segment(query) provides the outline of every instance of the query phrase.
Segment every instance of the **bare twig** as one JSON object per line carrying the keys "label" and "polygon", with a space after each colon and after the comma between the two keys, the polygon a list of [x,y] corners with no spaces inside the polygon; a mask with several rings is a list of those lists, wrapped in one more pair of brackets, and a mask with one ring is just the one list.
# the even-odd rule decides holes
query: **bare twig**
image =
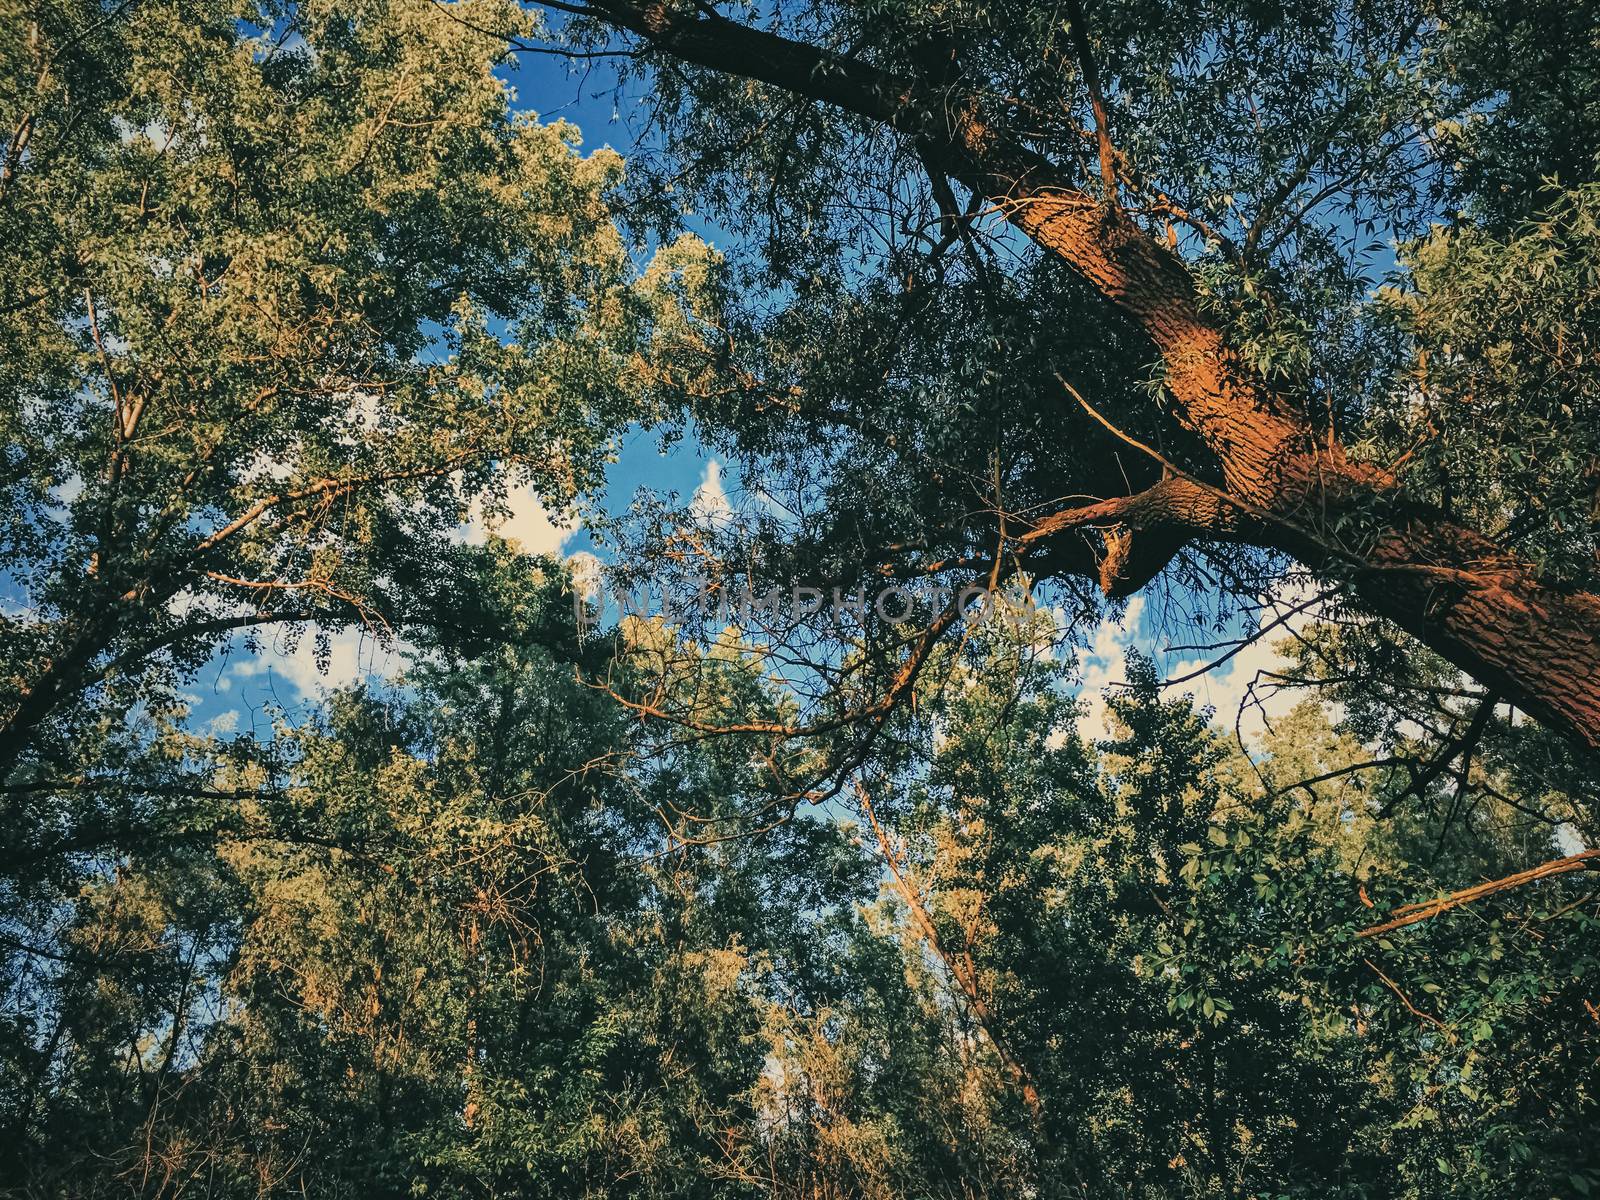
{"label": "bare twig", "polygon": [[1449,1042],[1456,1041],[1456,1035],[1445,1023],[1435,1016],[1417,1008],[1395,982],[1386,975],[1369,959],[1364,958],[1363,961],[1368,968],[1372,970],[1391,992],[1399,999],[1408,1011],[1422,1021],[1429,1023],[1441,1030]]}

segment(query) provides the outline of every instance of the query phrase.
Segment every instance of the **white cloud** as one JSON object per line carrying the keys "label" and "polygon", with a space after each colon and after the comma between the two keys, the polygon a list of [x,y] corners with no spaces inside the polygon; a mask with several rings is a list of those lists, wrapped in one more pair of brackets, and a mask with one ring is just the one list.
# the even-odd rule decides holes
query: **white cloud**
{"label": "white cloud", "polygon": [[357,447],[382,436],[388,414],[381,394],[362,388],[355,388],[335,393],[333,398],[345,400],[346,406],[345,418],[337,433],[337,439],[340,444],[349,447]]}
{"label": "white cloud", "polygon": [[82,494],[84,487],[84,480],[80,474],[74,473],[50,489],[50,494],[55,506],[65,509],[71,506]]}
{"label": "white cloud", "polygon": [[[1286,714],[1299,699],[1284,691],[1258,686],[1260,672],[1281,669],[1285,661],[1274,648],[1277,630],[1242,649],[1230,660],[1196,677],[1173,685],[1174,690],[1192,692],[1199,704],[1210,705],[1215,711],[1215,722],[1230,730],[1235,727],[1247,742],[1264,732],[1268,718]],[[1184,659],[1172,665],[1167,678],[1180,679],[1202,669],[1212,659]]]}
{"label": "white cloud", "polygon": [[1580,853],[1590,848],[1579,833],[1575,826],[1564,822],[1556,827],[1555,838],[1558,852],[1563,856],[1568,856]]}
{"label": "white cloud", "polygon": [[1089,741],[1105,734],[1108,712],[1103,693],[1106,689],[1126,682],[1126,651],[1137,645],[1148,652],[1149,647],[1141,644],[1139,630],[1145,603],[1143,596],[1135,596],[1130,600],[1122,621],[1102,620],[1091,643],[1081,655],[1082,676],[1080,732]]}
{"label": "white cloud", "polygon": [[1287,714],[1302,697],[1296,690],[1258,686],[1261,671],[1279,671],[1287,664],[1275,648],[1277,642],[1317,620],[1317,606],[1303,607],[1312,594],[1300,589],[1286,589],[1261,611],[1257,624],[1257,639],[1209,671],[1194,675],[1228,651],[1225,645],[1203,657],[1177,658],[1164,652],[1152,632],[1143,628],[1144,599],[1134,596],[1122,621],[1102,621],[1090,646],[1083,652],[1080,733],[1089,740],[1103,735],[1107,718],[1104,690],[1126,683],[1125,655],[1133,648],[1155,659],[1165,680],[1183,680],[1170,685],[1173,693],[1192,692],[1198,704],[1212,706],[1217,724],[1232,732],[1236,724],[1247,742],[1261,735],[1269,721]]}
{"label": "white cloud", "polygon": [[[1217,723],[1232,731],[1236,726],[1247,743],[1264,733],[1269,721],[1286,715],[1303,697],[1296,689],[1271,687],[1261,673],[1280,671],[1288,664],[1276,648],[1278,642],[1318,620],[1318,605],[1308,604],[1313,594],[1304,588],[1284,588],[1262,610],[1257,621],[1256,640],[1213,669],[1173,687],[1193,693],[1199,703],[1213,706]],[[1228,651],[1228,647],[1220,647],[1203,658],[1193,658],[1168,664],[1166,678],[1177,679],[1193,674]]]}
{"label": "white cloud", "polygon": [[483,545],[491,533],[517,543],[526,554],[561,557],[563,545],[577,532],[577,522],[570,516],[552,513],[541,503],[531,486],[509,488],[507,495],[508,516],[490,517],[485,514],[481,498],[473,500],[467,523],[457,529],[457,537],[467,545]]}
{"label": "white cloud", "polygon": [[731,517],[732,509],[722,480],[723,468],[719,461],[712,459],[707,464],[701,481],[692,498],[689,510],[691,519],[703,527],[713,527]]}
{"label": "white cloud", "polygon": [[[232,679],[269,681],[276,686],[288,685],[295,692],[293,699],[315,700],[326,692],[370,679],[387,680],[398,674],[405,661],[404,641],[387,643],[363,626],[330,632],[326,673],[318,667],[316,629],[306,628],[295,641],[283,636],[265,641],[259,654],[234,657],[219,676],[215,687],[221,692],[230,689]],[[471,503],[468,521],[457,527],[452,536],[461,544],[483,545],[492,533],[518,544],[525,553],[561,557],[564,546],[578,530],[576,519],[548,512],[531,487],[524,485],[507,490],[507,515],[491,517],[485,513],[481,496]],[[578,560],[594,560],[593,556],[581,553],[572,558],[581,569],[590,565]]]}
{"label": "white cloud", "polygon": [[262,451],[257,453],[241,472],[240,477],[241,483],[251,486],[265,482],[278,483],[284,482],[294,475],[294,461],[298,456],[298,438],[297,451],[287,455]]}
{"label": "white cloud", "polygon": [[1035,610],[1035,624],[1032,631],[1031,647],[1040,661],[1048,663],[1057,661],[1059,657],[1058,649],[1071,632],[1071,619],[1063,605],[1038,606]]}
{"label": "white cloud", "polygon": [[236,709],[230,709],[216,715],[207,723],[206,731],[210,736],[222,737],[235,733],[239,730],[241,723],[241,713]]}
{"label": "white cloud", "polygon": [[404,663],[400,645],[385,643],[364,628],[333,631],[328,638],[327,672],[323,672],[318,664],[316,628],[306,628],[290,648],[287,638],[267,642],[258,654],[242,659],[227,669],[234,675],[248,679],[259,677],[275,682],[282,681],[292,686],[300,699],[314,700],[326,691],[354,684],[370,678],[385,679],[393,677]]}

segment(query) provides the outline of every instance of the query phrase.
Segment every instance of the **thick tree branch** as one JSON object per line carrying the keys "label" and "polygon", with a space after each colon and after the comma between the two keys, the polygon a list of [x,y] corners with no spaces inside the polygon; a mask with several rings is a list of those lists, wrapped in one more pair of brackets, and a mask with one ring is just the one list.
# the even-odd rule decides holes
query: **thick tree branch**
{"label": "thick tree branch", "polygon": [[[1142,328],[1161,356],[1171,418],[1198,436],[1215,458],[1223,494],[1234,510],[1273,516],[1235,535],[1349,577],[1360,599],[1511,702],[1590,749],[1600,750],[1600,596],[1553,587],[1527,561],[1439,513],[1405,505],[1393,474],[1349,458],[1336,440],[1319,438],[1295,401],[1271,389],[1244,364],[1221,330],[1202,311],[1193,279],[1177,252],[1111,212],[1072,175],[991,120],[979,95],[945,79],[923,80],[727,19],[702,7],[699,15],[668,4],[603,0],[587,10],[679,60],[767,83],[883,125],[914,139],[923,157],[975,194],[988,197],[1016,227],[1072,268]],[[1183,508],[1175,486],[1064,517],[1056,526],[1132,525],[1128,517]],[[1113,589],[1136,587],[1158,568],[1166,548],[1157,546],[1136,568],[1131,544],[1107,553]],[[1212,526],[1226,515],[1219,508],[1208,515]]]}
{"label": "thick tree branch", "polygon": [[1600,870],[1600,850],[1588,850],[1547,862],[1521,872],[1430,900],[1402,906],[1393,910],[1388,921],[1364,929],[1357,933],[1358,938],[1373,937],[1432,918],[1450,910],[1502,892],[1561,875],[1584,870]]}
{"label": "thick tree branch", "polygon": [[1117,203],[1116,153],[1110,136],[1108,111],[1104,99],[1088,35],[1085,17],[1079,0],[1067,0],[1067,9],[1072,38],[1090,103],[1095,127],[1101,173],[1107,202],[1113,205]]}

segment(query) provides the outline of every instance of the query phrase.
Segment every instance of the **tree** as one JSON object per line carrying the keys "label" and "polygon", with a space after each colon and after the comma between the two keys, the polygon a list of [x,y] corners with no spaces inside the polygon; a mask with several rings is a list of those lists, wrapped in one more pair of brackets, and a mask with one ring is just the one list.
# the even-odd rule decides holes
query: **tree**
{"label": "tree", "polygon": [[[1260,566],[1292,560],[1583,748],[1600,748],[1600,610],[1595,573],[1594,202],[1595,80],[1558,36],[1576,17],[1567,5],[1536,5],[1513,18],[1482,5],[1210,4],[1197,10],[1139,2],[1066,5],[793,4],[733,16],[718,6],[599,1],[566,6],[568,45],[624,45],[649,73],[669,192],[763,233],[748,281],[771,288],[769,313],[746,322],[744,388],[706,407],[752,457],[837,439],[892,480],[932,476],[915,522],[846,510],[836,529],[801,535],[810,551],[827,531],[856,537],[854,557],[836,541],[810,558],[820,582],[852,582],[849,574],[992,576],[1020,565],[1038,577],[1089,576],[1113,597],[1142,589],[1187,550],[1243,592],[1264,586]],[[1403,244],[1396,294],[1370,301],[1385,235]],[[993,462],[945,452],[952,419]],[[877,420],[842,385],[861,382],[891,415]]]}
{"label": "tree", "polygon": [[74,750],[104,714],[136,709],[164,679],[180,679],[236,632],[364,622],[380,637],[407,620],[439,620],[453,604],[445,535],[480,501],[492,516],[515,484],[559,508],[596,480],[611,438],[660,394],[654,365],[714,264],[693,240],[663,248],[642,276],[606,206],[622,175],[615,153],[577,154],[575,129],[516,114],[495,68],[506,48],[473,24],[526,25],[512,6],[488,2],[462,11],[378,0],[369,4],[56,5],[9,23],[0,51],[6,147],[0,193],[0,322],[5,505],[0,532],[9,595],[0,672],[0,773],[30,790],[75,774]]}
{"label": "tree", "polygon": [[[1164,696],[1149,662],[1130,663],[1130,687],[1109,696],[1110,736],[1081,739],[1071,658],[1043,653],[1032,630],[993,625],[955,646],[888,730],[898,756],[863,769],[861,792],[752,836],[680,836],[686,812],[737,819],[788,790],[755,738],[661,738],[585,683],[611,655],[606,639],[579,636],[564,571],[495,540],[466,554],[475,603],[451,629],[419,630],[395,685],[336,692],[304,723],[206,764],[215,799],[146,840],[71,858],[61,891],[5,927],[8,1005],[0,1052],[7,1187],[20,1195],[368,1195],[842,1197],[1339,1195],[1353,1198],[1571,1194],[1600,1183],[1593,1138],[1595,890],[1578,873],[1550,878],[1371,938],[1392,906],[1542,853],[1551,831],[1516,819],[1527,796],[1376,819],[1382,772],[1340,772],[1370,757],[1357,736],[1311,704],[1242,756],[1186,696]],[[782,695],[752,655],[726,647],[705,720],[747,726],[782,714]],[[621,636],[660,646],[660,627],[633,622]]]}
{"label": "tree", "polygon": [[[725,740],[640,760],[637,731],[607,699],[574,676],[600,667],[607,645],[579,639],[565,571],[498,541],[470,555],[478,609],[445,633],[418,630],[404,678],[390,691],[341,690],[306,723],[209,770],[219,795],[207,819],[155,830],[164,836],[73,861],[86,869],[21,943],[6,936],[9,1023],[0,1064],[9,1187],[22,1194],[409,1195],[428,1190],[490,1195],[704,1196],[739,1189],[756,1166],[750,1094],[762,1067],[763,990],[805,944],[810,922],[863,882],[865,863],[840,863],[840,830],[817,822],[790,827],[756,847],[745,839],[663,856],[660,829],[674,804],[751,806],[767,779]],[[773,898],[809,892],[818,900],[808,916]]]}
{"label": "tree", "polygon": [[[1217,4],[783,5],[769,30],[705,4],[559,3],[560,29],[500,1],[180,5],[60,5],[0,34],[0,251],[7,607],[0,670],[0,1178],[19,1195],[933,1197],[1589,1195],[1596,1187],[1597,919],[1595,827],[1595,280],[1600,269],[1594,82],[1571,6]],[[569,571],[500,540],[461,545],[457,523],[522,486],[557,506],[590,488],[620,427],[662,417],[738,457],[750,507],[642,505],[619,570],[743,609],[583,628]],[[1319,689],[1259,739],[1229,738],[1135,655],[1101,741],[1084,730],[1070,643],[1087,621],[1157,580],[1187,609],[1204,593],[1282,607],[1290,644],[1258,686]],[[180,684],[235,634],[360,622],[396,639],[403,677],[340,691],[256,736],[196,728]],[[500,56],[554,49],[649,72],[659,99],[620,227],[621,163],[511,110]],[[726,261],[678,232],[686,202],[741,232]],[[793,584],[861,593],[821,623],[782,606]],[[1402,243],[1392,272],[1362,257],[1381,233]],[[1007,619],[973,621],[964,582]],[[1050,610],[1019,603],[1042,580]]]}
{"label": "tree", "polygon": [[[848,963],[863,988],[829,1038],[796,1036],[783,1075],[792,1112],[816,1114],[785,1126],[797,1194],[935,1195],[1150,1196],[1482,1196],[1510,1187],[1522,1194],[1588,1194],[1600,1165],[1582,1141],[1596,1098],[1587,1080],[1599,1028],[1585,1004],[1595,892],[1581,880],[1508,897],[1506,907],[1369,940],[1354,935],[1399,893],[1426,892],[1434,872],[1502,869],[1551,835],[1491,801],[1464,816],[1445,858],[1435,852],[1444,812],[1378,821],[1367,775],[1332,772],[1368,757],[1354,737],[1310,703],[1242,757],[1186,696],[1164,696],[1149,661],[1130,663],[1130,687],[1108,695],[1112,735],[1090,746],[1072,735],[1073,705],[1060,691],[1072,672],[1002,638],[972,656],[952,688],[922,697],[935,744],[893,777],[880,776],[862,813],[886,862],[885,912],[859,926]],[[891,1049],[873,1035],[886,1024],[896,1030]]]}

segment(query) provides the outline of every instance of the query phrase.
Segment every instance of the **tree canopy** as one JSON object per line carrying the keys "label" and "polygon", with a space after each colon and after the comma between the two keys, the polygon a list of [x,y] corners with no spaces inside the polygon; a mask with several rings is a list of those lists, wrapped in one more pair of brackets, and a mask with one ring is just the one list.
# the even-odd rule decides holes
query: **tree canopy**
{"label": "tree canopy", "polygon": [[[55,0],[0,21],[0,988],[0,1191],[18,1196],[999,1198],[1588,1197],[1600,1189],[1600,805],[1600,328],[1600,14],[1589,4],[1369,3],[548,3],[503,0]],[[322,669],[347,628],[388,645],[398,670],[267,705],[248,731],[213,718],[197,682],[307,638]],[[601,504],[621,442],[642,432],[729,462],[732,496],[639,494],[626,513]],[[627,159],[527,110],[506,79],[513,56],[547,61],[630,116]],[[492,532],[520,497],[588,524],[609,562],[580,568]],[[1089,668],[1104,621],[1153,613],[1103,696]],[[1189,689],[1251,660],[1238,711],[1213,711]],[[1182,639],[1202,660],[1169,674],[1159,642]]]}
{"label": "tree canopy", "polygon": [[[1468,872],[1495,875],[1552,852],[1550,826],[1520,819],[1524,794],[1486,800],[1452,823],[1440,806],[1381,819],[1365,776],[1333,773],[1369,755],[1358,736],[1309,703],[1245,757],[1187,696],[1163,696],[1151,663],[1136,659],[1102,740],[1072,734],[1071,665],[1001,625],[974,636],[950,669],[959,682],[897,715],[900,764],[862,773],[848,809],[786,822],[763,836],[662,842],[666,813],[746,809],[775,788],[769,770],[734,739],[650,747],[628,714],[572,674],[610,652],[594,638],[581,647],[560,570],[497,541],[475,554],[478,592],[507,640],[420,639],[399,690],[336,692],[318,717],[262,745],[219,746],[210,800],[162,820],[163,840],[73,856],[47,873],[17,875],[6,928],[12,1010],[3,1045],[11,1184],[21,1195],[950,1196],[1583,1196],[1600,1183],[1592,1136],[1596,908],[1587,870],[1370,937],[1386,911]],[[771,687],[741,654],[727,690],[704,714],[729,723],[770,712]]]}

